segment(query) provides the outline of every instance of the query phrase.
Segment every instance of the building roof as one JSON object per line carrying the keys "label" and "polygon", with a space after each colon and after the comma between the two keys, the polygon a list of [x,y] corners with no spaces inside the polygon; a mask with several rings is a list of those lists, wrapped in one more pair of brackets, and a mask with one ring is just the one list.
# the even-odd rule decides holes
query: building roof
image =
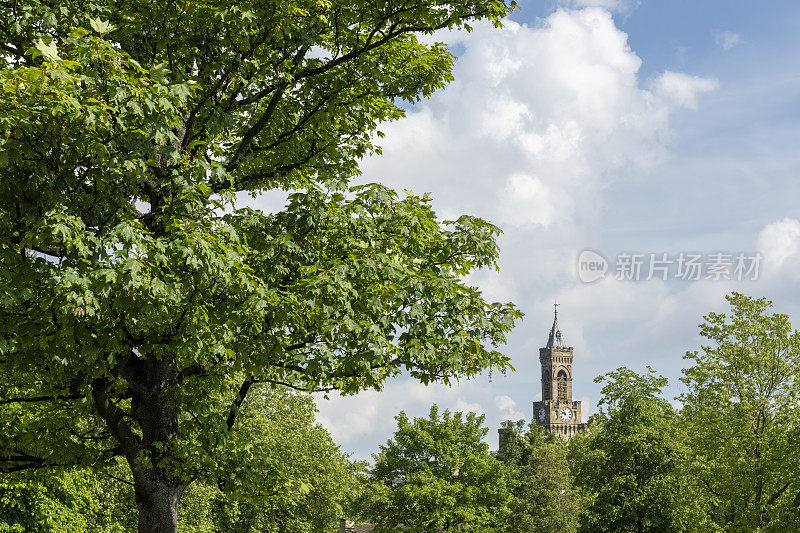
{"label": "building roof", "polygon": [[558,303],[554,303],[554,321],[551,329],[549,335],[548,341],[546,347],[550,348],[554,347],[561,348],[566,347],[563,341],[563,337],[558,323],[557,310]]}

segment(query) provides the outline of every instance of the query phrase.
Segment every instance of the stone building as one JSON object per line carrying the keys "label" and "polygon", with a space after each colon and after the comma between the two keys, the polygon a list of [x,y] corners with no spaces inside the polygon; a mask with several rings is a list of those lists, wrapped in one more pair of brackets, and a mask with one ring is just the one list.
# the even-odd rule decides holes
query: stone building
{"label": "stone building", "polygon": [[558,304],[555,304],[554,320],[546,346],[539,349],[539,357],[541,368],[542,399],[533,403],[533,414],[535,422],[539,425],[544,427],[548,433],[554,433],[565,439],[569,439],[585,428],[581,414],[581,402],[573,399],[572,385],[573,381],[572,365],[573,361],[573,348],[566,346],[558,323],[557,308]]}

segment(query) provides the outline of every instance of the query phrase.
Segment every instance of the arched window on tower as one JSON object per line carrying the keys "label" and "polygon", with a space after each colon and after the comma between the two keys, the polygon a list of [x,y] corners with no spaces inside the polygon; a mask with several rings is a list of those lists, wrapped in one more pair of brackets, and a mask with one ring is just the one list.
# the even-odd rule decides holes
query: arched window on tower
{"label": "arched window on tower", "polygon": [[560,370],[557,375],[557,398],[559,402],[568,402],[567,391],[567,377],[566,373],[562,370]]}

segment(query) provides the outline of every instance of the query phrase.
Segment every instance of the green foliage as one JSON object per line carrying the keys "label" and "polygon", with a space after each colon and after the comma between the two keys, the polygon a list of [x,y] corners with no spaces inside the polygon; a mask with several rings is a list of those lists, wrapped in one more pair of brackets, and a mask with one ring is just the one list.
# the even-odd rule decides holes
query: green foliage
{"label": "green foliage", "polygon": [[5,476],[0,482],[0,532],[6,533],[35,531],[45,533],[65,533],[75,531],[87,531],[87,519],[97,510],[97,504],[93,498],[93,477],[66,470],[43,480],[36,479],[28,475]]}
{"label": "green foliage", "polygon": [[668,380],[656,375],[648,366],[648,373],[641,375],[623,367],[599,377],[595,381],[604,383],[598,413],[590,418],[586,434],[577,436],[569,443],[576,484],[588,493],[591,500],[582,513],[580,530],[590,532],[613,531],[617,532],[676,531],[681,530],[679,510],[680,494],[679,469],[683,455],[683,446],[677,417],[670,404],[659,395]]}
{"label": "green foliage", "polygon": [[237,442],[233,449],[247,451],[246,464],[256,477],[268,478],[278,472],[290,489],[266,494],[260,493],[266,487],[250,483],[233,495],[230,490],[221,491],[217,485],[199,484],[191,486],[182,500],[182,527],[191,531],[229,531],[233,533],[277,533],[288,531],[300,533],[336,532],[339,518],[350,513],[349,505],[360,489],[360,481],[357,475],[365,465],[350,462],[333,441],[329,433],[315,422],[315,406],[309,395],[284,393],[279,389],[261,389],[251,394],[242,409],[244,417],[232,434]]}
{"label": "green foliage", "polygon": [[763,298],[750,298],[737,292],[727,296],[731,314],[709,313],[699,331],[710,343],[699,351],[688,352],[686,356],[694,365],[684,371],[683,381],[688,389],[680,398],[684,403],[683,420],[687,427],[693,454],[690,470],[697,492],[703,494],[707,512],[720,529],[727,531],[790,531],[800,529],[800,456],[797,452],[800,439],[800,333],[792,328],[787,315],[768,313],[772,303]]}
{"label": "green foliage", "polygon": [[[0,172],[0,471],[109,464],[115,456],[125,458],[136,484],[143,530],[174,530],[177,497],[193,479],[222,487],[233,495],[293,493],[303,484],[278,471],[258,478],[267,466],[247,467],[256,455],[232,433],[247,395],[256,383],[274,383],[305,390],[380,388],[387,378],[404,371],[426,383],[510,367],[508,358],[496,350],[520,314],[513,305],[488,302],[462,280],[473,269],[497,266],[496,227],[476,218],[439,221],[425,196],[401,195],[378,185],[350,187],[361,157],[373,151],[379,123],[403,117],[399,102],[423,99],[450,80],[453,57],[443,44],[424,44],[416,36],[481,20],[498,23],[515,5],[495,0],[409,1],[399,10],[393,2],[295,0],[274,2],[244,0],[197,2],[31,0],[0,5]],[[237,198],[269,189],[296,190],[284,211],[269,214],[236,206]],[[170,493],[169,499],[151,497],[158,490]]]}
{"label": "green foliage", "polygon": [[544,436],[544,429],[532,422],[527,431],[523,434],[523,421],[514,423],[509,421],[502,424],[505,431],[502,459],[505,463],[515,468],[518,485],[514,491],[515,499],[511,506],[512,511],[507,530],[511,533],[574,533],[577,529],[581,501],[579,493],[574,489],[570,465],[567,460],[567,450],[566,443],[555,435]]}
{"label": "green foliage", "polygon": [[[441,228],[427,197],[402,197],[384,187],[374,184],[351,188],[351,194],[311,191],[293,194],[285,211],[269,217],[248,210],[227,218],[241,234],[246,234],[254,255],[248,262],[259,278],[282,290],[270,296],[269,322],[274,326],[267,335],[256,321],[248,332],[250,359],[269,371],[267,378],[291,379],[294,384],[310,388],[332,386],[349,393],[365,387],[379,387],[386,378],[403,368],[424,383],[435,379],[446,382],[456,375],[472,375],[485,365],[507,367],[508,358],[496,351],[487,351],[483,346],[504,342],[503,332],[512,325],[516,312],[510,305],[486,304],[477,290],[459,283],[458,278],[475,268],[491,266],[498,255],[494,239],[499,230],[481,220],[465,216]],[[295,372],[268,366],[277,347],[302,345],[307,352],[281,354],[296,366],[311,370]]]}
{"label": "green foliage", "polygon": [[42,472],[21,472],[4,476],[0,484],[0,532],[85,533],[124,533],[136,529],[136,508],[133,499],[133,488],[128,484],[130,476],[124,464],[111,464],[102,471],[90,469],[53,469]]}
{"label": "green foliage", "polygon": [[416,418],[411,422],[402,411],[396,418],[398,426],[393,438],[382,446],[371,471],[372,485],[367,488],[365,515],[377,522],[376,532],[402,531],[409,532],[458,531],[471,532],[503,531],[511,513],[512,491],[514,487],[513,470],[488,454],[488,445],[482,440],[488,430],[483,426],[484,417],[469,412],[465,417],[462,413],[440,412],[434,404],[428,418]]}
{"label": "green foliage", "polygon": [[87,533],[125,533],[137,530],[137,508],[134,496],[133,480],[128,465],[120,458],[100,472],[93,470],[83,470],[84,475],[93,476],[92,500],[97,503],[94,511],[87,523]]}

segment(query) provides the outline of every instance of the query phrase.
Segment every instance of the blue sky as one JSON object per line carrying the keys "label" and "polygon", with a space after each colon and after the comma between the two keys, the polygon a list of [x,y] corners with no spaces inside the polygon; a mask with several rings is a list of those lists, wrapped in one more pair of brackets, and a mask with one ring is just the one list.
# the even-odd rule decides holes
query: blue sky
{"label": "blue sky", "polygon": [[[385,126],[384,155],[363,161],[364,179],[433,194],[435,207],[445,219],[465,212],[485,217],[502,227],[500,272],[480,272],[471,278],[491,299],[515,301],[527,314],[505,346],[518,372],[476,378],[453,387],[423,386],[400,376],[383,390],[346,398],[319,399],[320,419],[346,451],[366,459],[391,435],[398,410],[422,417],[434,401],[444,408],[484,412],[490,429],[487,440],[495,447],[497,425],[507,417],[531,419],[531,404],[540,394],[538,348],[546,342],[555,298],[561,302],[559,318],[567,343],[575,348],[573,392],[587,414],[594,411],[600,389],[593,377],[623,365],[639,370],[648,364],[671,379],[670,395],[678,394],[683,353],[700,346],[697,327],[703,313],[725,309],[724,295],[732,290],[774,299],[776,309],[800,320],[800,215],[796,206],[800,193],[800,71],[797,67],[800,5],[794,2],[573,0],[562,2],[524,2],[502,31],[480,26],[471,34],[447,33],[436,35],[459,53],[453,84],[411,109],[405,119]],[[612,260],[620,252],[665,253],[760,252],[764,257],[758,281],[617,281],[611,276],[588,286],[577,278],[576,257],[583,248],[593,248]]]}

